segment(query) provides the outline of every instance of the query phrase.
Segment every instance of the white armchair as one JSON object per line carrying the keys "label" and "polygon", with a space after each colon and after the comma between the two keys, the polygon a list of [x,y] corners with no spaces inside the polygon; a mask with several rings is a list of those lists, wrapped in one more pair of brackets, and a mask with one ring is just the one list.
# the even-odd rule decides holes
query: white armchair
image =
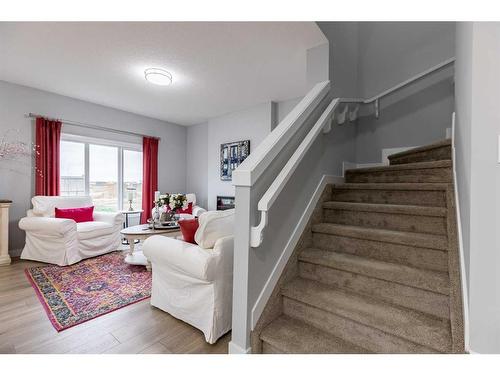
{"label": "white armchair", "polygon": [[144,254],[152,265],[152,287],[151,304],[192,325],[203,332],[208,343],[215,343],[217,339],[226,333],[231,329],[232,317],[233,247],[234,209],[225,211],[210,211],[203,214],[199,217],[200,225],[195,235],[196,245],[172,238],[160,236],[153,236],[147,239],[142,246]]}
{"label": "white armchair", "polygon": [[27,217],[21,219],[18,226],[26,232],[26,243],[20,258],[55,264],[62,266],[73,264],[81,260],[117,250],[120,244],[120,231],[122,227],[123,217],[122,213],[94,212],[93,217],[95,221],[78,223],[70,219],[60,219],[54,217],[55,207],[64,208],[90,206],[94,205],[90,197],[35,196],[32,200],[33,208],[27,212]]}

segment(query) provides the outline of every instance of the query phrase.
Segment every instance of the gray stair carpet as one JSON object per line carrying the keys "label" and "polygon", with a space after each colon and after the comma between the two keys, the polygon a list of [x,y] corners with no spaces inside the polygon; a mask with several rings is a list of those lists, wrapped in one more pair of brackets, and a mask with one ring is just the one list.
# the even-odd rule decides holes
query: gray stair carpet
{"label": "gray stair carpet", "polygon": [[262,353],[464,353],[460,277],[457,259],[456,223],[453,200],[451,141],[445,140],[389,156],[390,166],[347,170],[344,184],[332,186],[328,199],[319,205],[323,219],[307,228],[311,241],[300,249],[296,258],[296,274],[280,287],[279,292],[281,307],[280,314],[263,327],[258,336]]}

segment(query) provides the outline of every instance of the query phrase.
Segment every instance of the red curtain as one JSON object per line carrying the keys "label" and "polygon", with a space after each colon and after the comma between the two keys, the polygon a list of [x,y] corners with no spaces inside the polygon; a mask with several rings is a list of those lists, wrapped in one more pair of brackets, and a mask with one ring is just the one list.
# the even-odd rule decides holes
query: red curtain
{"label": "red curtain", "polygon": [[60,141],[62,122],[55,120],[50,120],[38,117],[36,119],[36,164],[35,195],[55,196],[60,194]]}
{"label": "red curtain", "polygon": [[154,205],[153,203],[154,199],[154,192],[158,190],[158,144],[159,140],[157,138],[145,137],[143,139],[143,174],[142,197],[142,209],[144,210],[141,221],[143,224],[146,223],[147,219],[151,217],[151,212]]}

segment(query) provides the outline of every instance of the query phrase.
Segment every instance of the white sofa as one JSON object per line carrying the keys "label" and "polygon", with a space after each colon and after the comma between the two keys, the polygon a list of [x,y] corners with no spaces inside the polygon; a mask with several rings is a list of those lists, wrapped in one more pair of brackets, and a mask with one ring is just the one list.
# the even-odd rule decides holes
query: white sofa
{"label": "white sofa", "polygon": [[83,259],[93,257],[117,250],[120,244],[120,231],[122,227],[123,217],[122,213],[94,212],[93,217],[94,221],[77,223],[74,220],[55,218],[55,208],[68,208],[92,206],[92,200],[89,196],[79,197],[45,196],[36,196],[32,198],[33,209],[27,212],[27,217],[21,219],[18,226],[26,232],[26,243],[20,258],[55,264],[61,266],[70,265],[78,262]]}
{"label": "white sofa", "polygon": [[[179,218],[182,219],[192,219],[196,217],[199,217],[202,213],[207,212],[205,209],[197,205],[196,196],[194,193],[188,193],[187,195],[186,193],[187,203],[192,203],[192,214],[179,214]],[[155,208],[152,209],[152,210],[152,218],[154,215]]]}
{"label": "white sofa", "polygon": [[208,343],[214,343],[223,335],[231,329],[232,307],[233,255],[234,209],[225,211],[209,211],[202,214],[199,218],[199,227],[195,235],[196,245],[172,238],[160,236],[153,236],[147,239],[143,245],[143,253],[152,265],[152,289],[151,304],[186,322],[199,329],[203,332]]}

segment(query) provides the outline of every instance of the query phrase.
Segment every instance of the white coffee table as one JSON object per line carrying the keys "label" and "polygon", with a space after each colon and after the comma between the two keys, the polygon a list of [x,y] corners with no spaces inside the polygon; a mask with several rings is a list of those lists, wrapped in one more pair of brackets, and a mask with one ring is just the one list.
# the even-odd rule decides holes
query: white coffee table
{"label": "white coffee table", "polygon": [[170,228],[152,229],[149,228],[148,224],[143,224],[125,228],[120,232],[128,241],[130,245],[130,249],[124,260],[126,263],[136,265],[144,265],[150,271],[150,263],[144,255],[142,251],[135,251],[135,240],[143,241],[149,237],[155,235],[159,235],[176,238],[181,235],[179,227]]}

